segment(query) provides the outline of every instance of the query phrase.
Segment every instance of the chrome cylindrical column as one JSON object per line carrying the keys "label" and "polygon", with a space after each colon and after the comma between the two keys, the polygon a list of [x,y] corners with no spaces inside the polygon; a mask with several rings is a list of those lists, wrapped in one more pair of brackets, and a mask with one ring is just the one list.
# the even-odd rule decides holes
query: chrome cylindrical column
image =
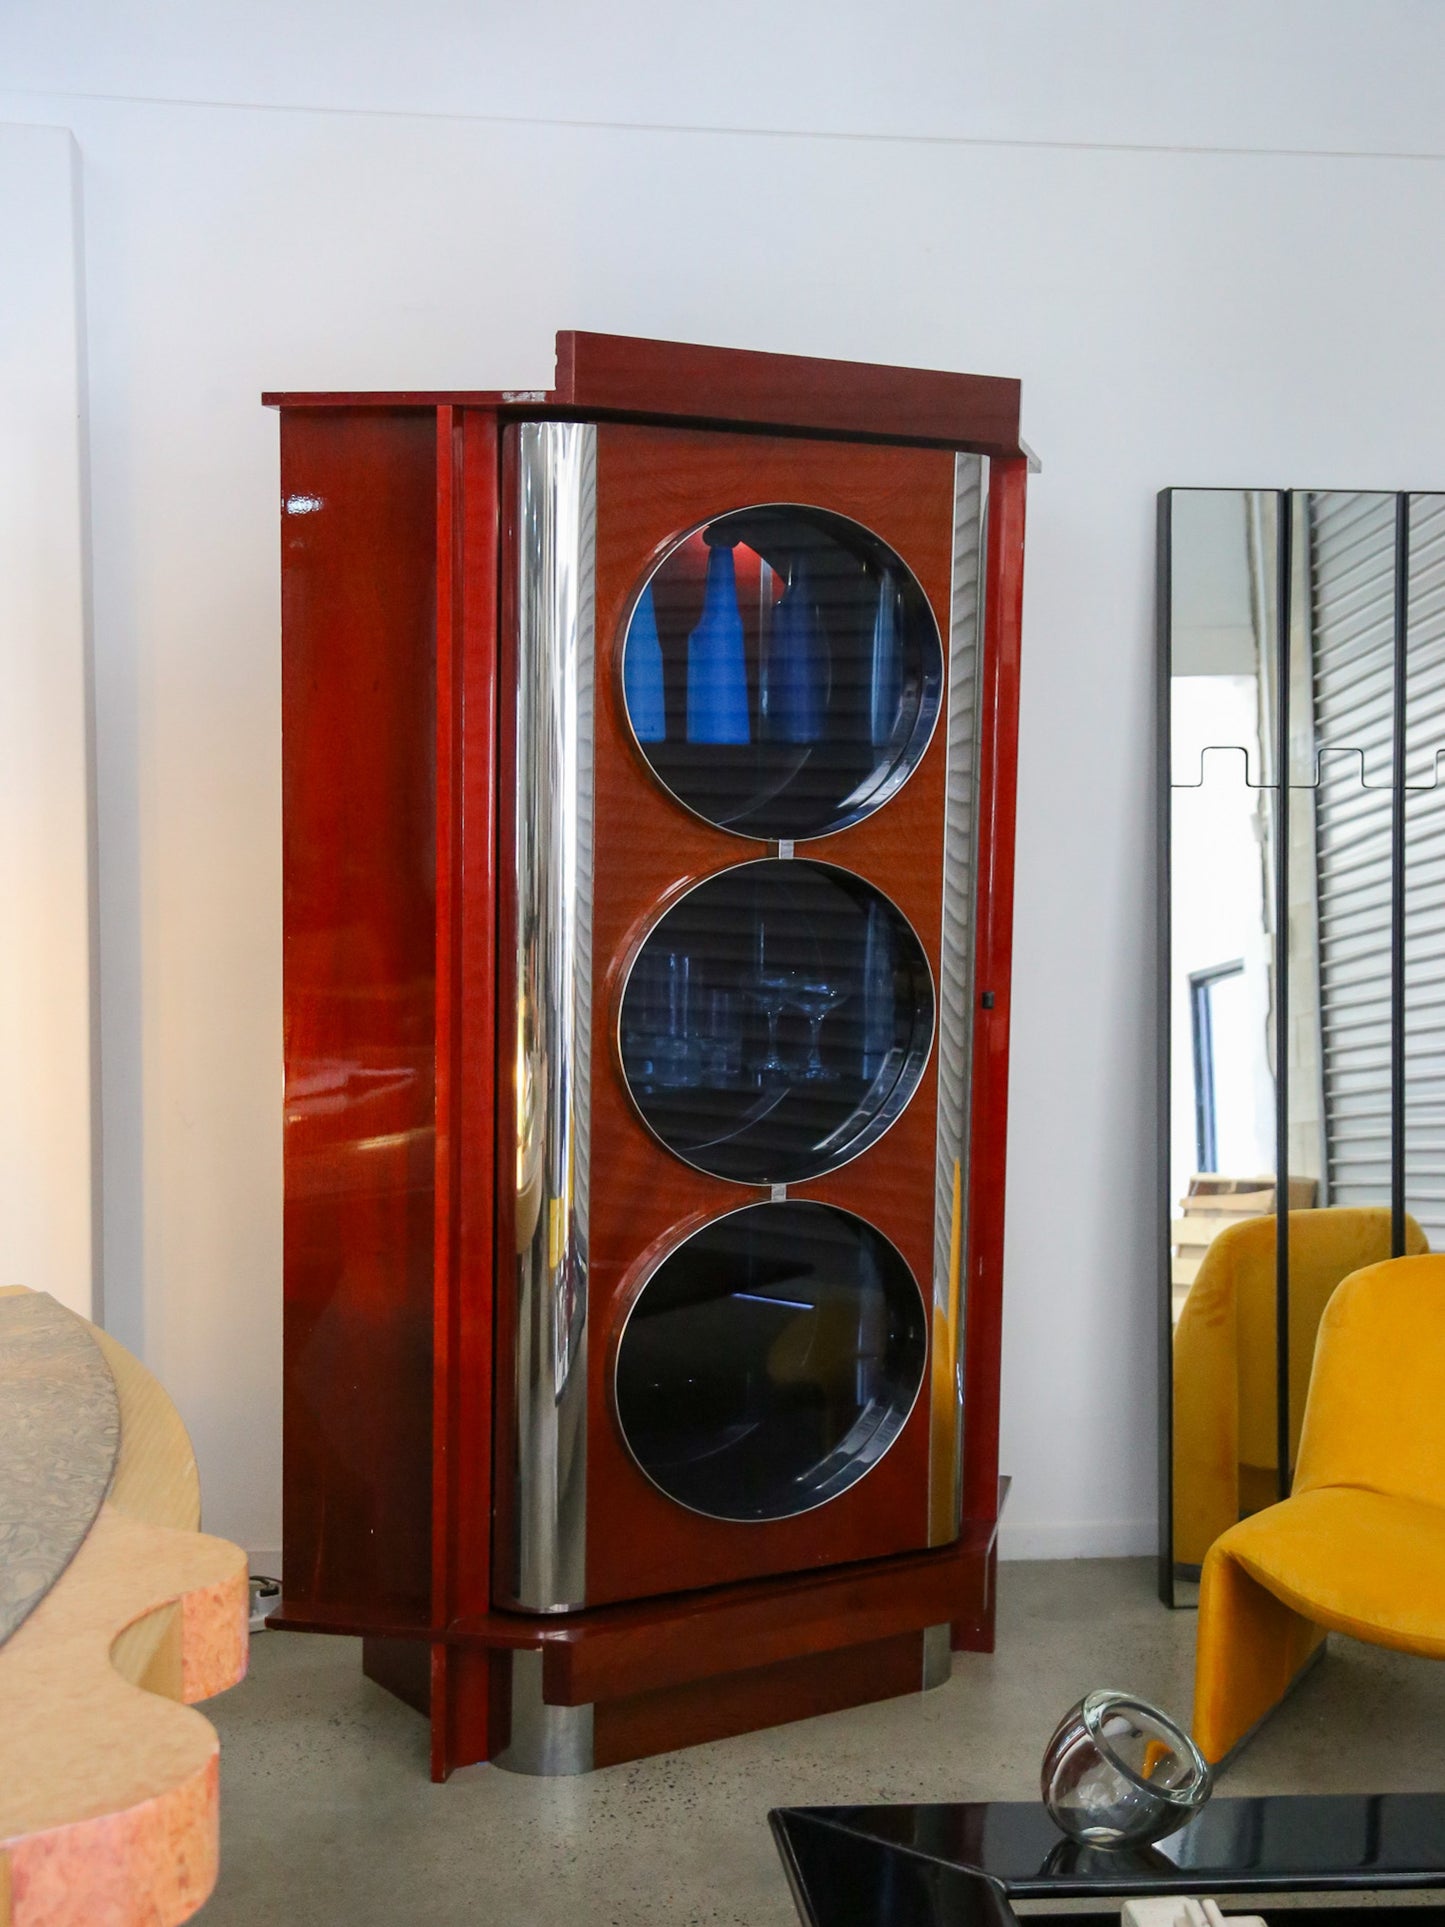
{"label": "chrome cylindrical column", "polygon": [[516,443],[516,630],[514,864],[515,953],[508,961],[515,985],[514,1106],[515,1272],[498,1285],[513,1296],[503,1325],[514,1337],[513,1377],[510,1504],[501,1508],[510,1528],[498,1550],[500,1597],[533,1611],[557,1611],[585,1604],[589,1119],[591,1024],[596,427],[580,423],[546,422],[520,425]]}

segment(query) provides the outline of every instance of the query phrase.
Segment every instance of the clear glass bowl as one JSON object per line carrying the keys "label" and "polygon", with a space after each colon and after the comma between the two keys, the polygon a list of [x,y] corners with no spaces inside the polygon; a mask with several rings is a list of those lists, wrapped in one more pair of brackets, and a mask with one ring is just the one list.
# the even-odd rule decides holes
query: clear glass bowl
{"label": "clear glass bowl", "polygon": [[1191,1738],[1159,1709],[1129,1694],[1099,1689],[1086,1695],[1059,1723],[1044,1753],[1041,1775],[1042,1798],[1056,1824],[1072,1838],[1088,1846],[1112,1848],[1142,1845],[1175,1831],[1206,1803],[1212,1788],[1211,1770]]}

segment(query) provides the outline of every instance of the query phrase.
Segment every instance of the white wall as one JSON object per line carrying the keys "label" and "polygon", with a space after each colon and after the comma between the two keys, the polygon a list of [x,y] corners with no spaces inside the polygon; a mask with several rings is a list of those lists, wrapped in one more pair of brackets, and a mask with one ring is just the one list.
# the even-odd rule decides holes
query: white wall
{"label": "white wall", "polygon": [[28,4],[0,37],[1,114],[73,127],[85,167],[99,709],[108,1319],[171,1386],[197,1438],[211,1524],[262,1550],[277,1543],[280,1312],[278,651],[275,421],[257,405],[262,386],[545,386],[555,328],[569,326],[1022,375],[1026,431],[1046,462],[1031,494],[1020,820],[1003,1465],[1014,1474],[1007,1549],[1062,1554],[1150,1547],[1154,1501],[1152,566],[1154,490],[1170,482],[1442,487],[1445,167],[1432,151],[1445,12],[1423,4],[964,4],[742,6],[718,10],[582,7],[353,6]]}
{"label": "white wall", "polygon": [[79,159],[72,137],[60,126],[0,126],[0,1283],[44,1290],[84,1316],[96,1308],[98,1142],[93,1111],[94,992],[83,461],[83,342],[81,333]]}

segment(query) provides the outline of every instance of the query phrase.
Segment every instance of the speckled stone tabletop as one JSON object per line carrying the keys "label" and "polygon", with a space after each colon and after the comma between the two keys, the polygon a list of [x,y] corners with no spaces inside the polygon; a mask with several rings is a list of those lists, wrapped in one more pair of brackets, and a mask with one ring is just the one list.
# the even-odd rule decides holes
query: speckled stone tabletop
{"label": "speckled stone tabletop", "polygon": [[84,1323],[43,1292],[0,1292],[0,1645],[11,1636],[63,1574],[94,1522],[113,1478],[120,1438],[119,1405],[109,1366]]}

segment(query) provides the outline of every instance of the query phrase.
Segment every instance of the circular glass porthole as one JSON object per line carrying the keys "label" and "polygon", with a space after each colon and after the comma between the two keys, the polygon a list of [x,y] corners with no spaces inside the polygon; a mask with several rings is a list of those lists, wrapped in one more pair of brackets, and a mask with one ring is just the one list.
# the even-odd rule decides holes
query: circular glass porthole
{"label": "circular glass porthole", "polygon": [[751,1205],[714,1221],[688,1237],[659,1263],[633,1305],[618,1348],[615,1381],[616,1410],[627,1445],[642,1470],[665,1494],[692,1510],[725,1520],[758,1521],[784,1518],[812,1509],[846,1491],[875,1465],[902,1429],[923,1380],[927,1345],[925,1306],[912,1272],[894,1245],[865,1220],[838,1208],[810,1201],[786,1200]]}
{"label": "circular glass porthole", "polygon": [[940,709],[944,659],[937,624],[922,587],[894,550],[861,525],[825,510],[784,504],[742,509],[718,518],[676,543],[649,577],[632,610],[623,647],[623,695],[632,732],[657,778],[686,808],[718,827],[763,840],[803,840],[841,830],[878,808],[894,794],[923,755]]}
{"label": "circular glass porthole", "polygon": [[934,992],[927,960],[913,928],[884,894],[852,873],[813,861],[764,859],[719,872],[690,890],[658,919],[632,962],[621,1000],[619,1049],[629,1092],[647,1126],[676,1156],[713,1175],[755,1185],[796,1182],[831,1171],[875,1143],[903,1109],[923,1074],[934,1030]]}

